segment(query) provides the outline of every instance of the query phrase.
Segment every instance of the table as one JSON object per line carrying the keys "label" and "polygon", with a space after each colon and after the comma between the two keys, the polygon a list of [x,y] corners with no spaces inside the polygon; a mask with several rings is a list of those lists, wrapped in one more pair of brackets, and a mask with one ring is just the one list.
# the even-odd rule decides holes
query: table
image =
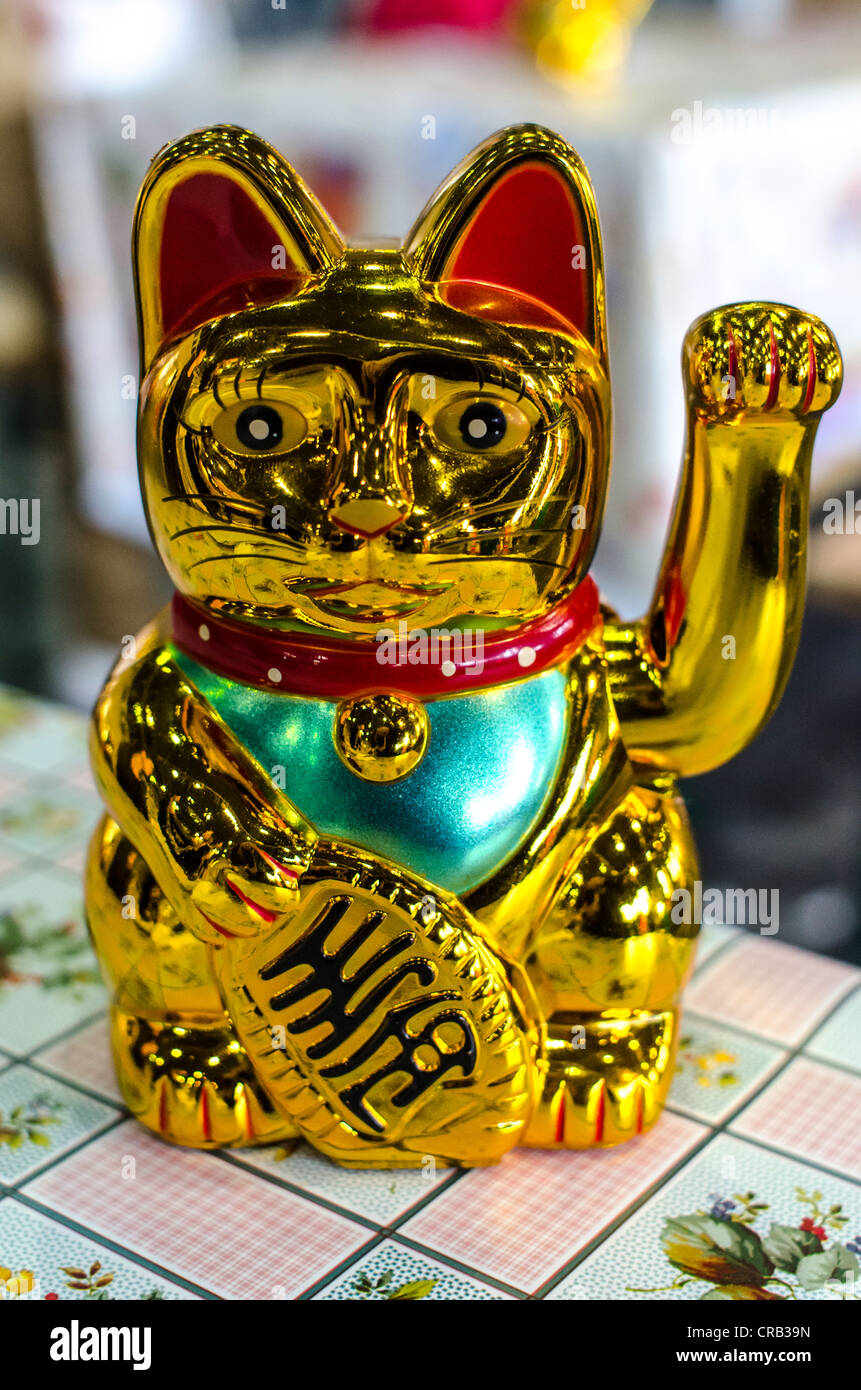
{"label": "table", "polygon": [[[494,1169],[347,1173],[303,1146],[211,1153],[177,1150],[155,1139],[128,1117],[119,1098],[108,1053],[104,994],[82,920],[81,871],[86,844],[99,807],[86,762],[85,719],[64,709],[0,688],[0,1296],[11,1299],[315,1299],[319,1300],[700,1299],[737,1286],[798,1299],[858,1298],[861,1221],[861,970],[738,928],[708,926],[702,937],[696,975],[689,986],[677,1074],[666,1113],[652,1132],[615,1150],[587,1153],[515,1151]],[[721,1247],[721,1265],[704,1262]]]}

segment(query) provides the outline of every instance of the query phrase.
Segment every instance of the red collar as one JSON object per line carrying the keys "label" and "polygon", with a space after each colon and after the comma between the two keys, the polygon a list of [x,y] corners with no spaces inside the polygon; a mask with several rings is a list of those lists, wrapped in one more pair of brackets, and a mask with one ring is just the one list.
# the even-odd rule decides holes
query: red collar
{"label": "red collar", "polygon": [[[427,635],[427,653],[415,650],[416,634],[406,637],[405,624],[401,626],[402,640],[390,642],[342,639],[268,629],[219,616],[175,593],[172,606],[173,641],[185,654],[217,674],[262,689],[335,700],[373,692],[399,693],[422,700],[497,686],[541,672],[571,656],[600,623],[599,595],[594,581],[587,576],[569,596],[542,617],[522,625],[485,633],[481,647],[466,634],[463,643],[441,639],[434,645],[432,628]],[[384,630],[398,635],[397,625]],[[409,662],[411,650],[417,664]]]}

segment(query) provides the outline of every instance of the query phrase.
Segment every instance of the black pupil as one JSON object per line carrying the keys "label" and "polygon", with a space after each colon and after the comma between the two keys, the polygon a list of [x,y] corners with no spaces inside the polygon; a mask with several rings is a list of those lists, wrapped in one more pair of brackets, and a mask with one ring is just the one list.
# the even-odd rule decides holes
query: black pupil
{"label": "black pupil", "polygon": [[500,407],[490,402],[479,402],[471,405],[464,410],[459,422],[460,431],[465,443],[471,448],[486,449],[498,443],[504,438],[507,426],[505,414]]}
{"label": "black pupil", "polygon": [[283,429],[281,417],[275,409],[266,405],[252,405],[243,410],[236,420],[236,435],[243,446],[253,450],[269,450],[279,443],[282,437]]}

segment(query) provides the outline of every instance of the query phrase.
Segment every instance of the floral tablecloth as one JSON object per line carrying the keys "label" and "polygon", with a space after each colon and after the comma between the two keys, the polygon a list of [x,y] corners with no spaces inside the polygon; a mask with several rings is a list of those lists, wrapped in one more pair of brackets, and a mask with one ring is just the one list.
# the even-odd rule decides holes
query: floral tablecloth
{"label": "floral tablecloth", "polygon": [[494,1169],[349,1173],[335,1167],[303,1145],[217,1154],[172,1150],[130,1120],[119,1099],[108,1055],[104,994],[83,921],[80,870],[98,804],[86,763],[84,719],[80,715],[0,689],[0,1297],[51,1299],[680,1299],[711,1297],[859,1298],[861,1288],[861,971],[750,932],[721,926],[703,931],[696,976],[687,992],[684,1034],[669,1108],[654,1131],[616,1150],[593,1153],[517,1151]]}

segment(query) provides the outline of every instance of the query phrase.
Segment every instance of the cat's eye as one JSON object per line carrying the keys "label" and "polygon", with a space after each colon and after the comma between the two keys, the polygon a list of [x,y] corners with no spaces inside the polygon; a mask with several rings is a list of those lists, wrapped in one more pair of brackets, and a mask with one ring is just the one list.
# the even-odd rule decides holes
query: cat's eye
{"label": "cat's eye", "polygon": [[434,432],[443,444],[459,451],[506,452],[522,446],[531,431],[531,423],[525,412],[516,404],[503,398],[475,397],[450,401],[438,412],[433,421]]}
{"label": "cat's eye", "polygon": [[274,402],[260,401],[249,403],[241,401],[219,413],[211,423],[212,432],[216,440],[230,452],[244,456],[285,453],[297,446],[308,434],[308,421],[298,409],[283,401]]}

